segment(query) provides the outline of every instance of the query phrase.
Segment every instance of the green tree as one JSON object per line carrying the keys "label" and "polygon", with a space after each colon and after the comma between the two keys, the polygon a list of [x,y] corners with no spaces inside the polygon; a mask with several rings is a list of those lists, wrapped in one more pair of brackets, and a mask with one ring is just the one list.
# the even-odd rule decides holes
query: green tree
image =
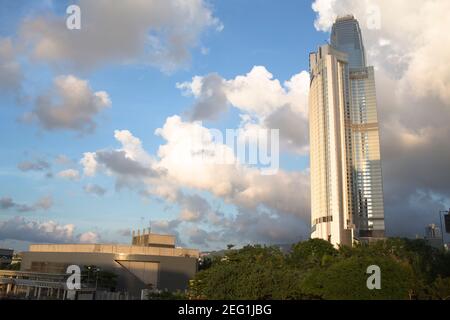
{"label": "green tree", "polygon": [[338,255],[338,251],[328,242],[320,239],[312,239],[294,244],[292,250],[287,259],[290,264],[302,269],[307,269],[313,267],[324,265],[331,263],[336,256]]}
{"label": "green tree", "polygon": [[17,263],[7,265],[3,267],[3,270],[10,270],[19,271],[21,267],[21,262],[17,262]]}
{"label": "green tree", "polygon": [[87,285],[91,287],[95,287],[109,290],[114,291],[116,287],[117,283],[117,275],[113,272],[100,268],[94,265],[90,265],[88,266],[84,266],[81,275],[83,282]]}
{"label": "green tree", "polygon": [[186,294],[180,291],[172,292],[165,290],[167,291],[155,292],[149,292],[147,295],[147,299],[150,300],[187,300],[187,298]]}
{"label": "green tree", "polygon": [[[196,299],[364,299],[446,299],[450,288],[450,254],[442,250],[437,250],[427,245],[426,241],[392,238],[367,244],[357,244],[352,247],[341,246],[337,251],[329,242],[317,239],[313,239],[295,244],[289,254],[285,255],[276,247],[248,246],[238,250],[227,250],[224,256],[214,256],[208,263],[208,267],[199,272],[190,283],[189,297]],[[367,268],[372,265],[378,265],[381,270],[381,289],[369,290],[366,285],[368,277]]]}
{"label": "green tree", "polygon": [[[310,270],[301,285],[301,287],[305,295],[322,299],[331,300],[362,300],[385,299],[409,299],[414,286],[413,273],[409,265],[399,262],[392,258],[384,257],[367,257],[352,257],[345,259],[341,259],[330,266],[326,268],[315,268]],[[376,265],[380,267],[381,271],[381,290],[376,289],[372,290],[368,289],[366,284],[367,280],[370,275],[366,273],[367,268],[372,265]]]}
{"label": "green tree", "polygon": [[443,278],[439,276],[436,279],[431,285],[426,286],[422,292],[420,294],[420,298],[422,299],[445,300],[450,300],[450,278]]}
{"label": "green tree", "polygon": [[290,299],[299,298],[297,287],[299,284],[300,275],[297,270],[288,267],[286,263],[284,254],[277,248],[273,247],[247,246],[240,250],[234,250],[221,259],[215,260],[211,267],[198,273],[193,281],[191,282],[189,294],[191,298],[208,299],[249,299],[253,300],[276,299]]}

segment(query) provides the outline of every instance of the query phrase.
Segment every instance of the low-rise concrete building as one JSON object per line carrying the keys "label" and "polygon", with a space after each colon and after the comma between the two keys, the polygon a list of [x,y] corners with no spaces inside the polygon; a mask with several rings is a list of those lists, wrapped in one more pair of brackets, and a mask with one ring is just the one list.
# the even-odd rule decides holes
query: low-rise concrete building
{"label": "low-rise concrete building", "polygon": [[[100,244],[31,244],[28,251],[22,253],[21,271],[30,273],[43,274],[65,274],[69,265],[77,265],[82,269],[88,266],[95,266],[96,270],[106,271],[117,275],[114,291],[126,293],[130,299],[140,299],[142,290],[151,289],[174,291],[187,289],[189,280],[193,278],[197,270],[197,264],[199,256],[198,250],[175,247],[175,237],[142,232],[143,234],[133,234],[132,245]],[[93,279],[91,278],[90,283],[92,288]],[[95,272],[91,277],[96,277]]]}

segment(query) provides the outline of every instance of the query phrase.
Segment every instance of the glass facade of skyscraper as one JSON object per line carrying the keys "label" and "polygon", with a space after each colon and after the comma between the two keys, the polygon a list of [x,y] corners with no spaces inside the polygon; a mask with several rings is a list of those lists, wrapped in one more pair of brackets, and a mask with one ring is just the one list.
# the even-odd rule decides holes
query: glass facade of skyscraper
{"label": "glass facade of skyscraper", "polygon": [[321,46],[317,52],[310,55],[310,66],[311,82],[309,108],[310,116],[311,201],[312,219],[312,237],[325,239],[335,244],[351,244],[355,239],[366,240],[384,237],[384,216],[380,148],[374,73],[374,68],[366,66],[366,57],[359,23],[351,16],[345,16],[337,19],[332,29],[330,45]]}

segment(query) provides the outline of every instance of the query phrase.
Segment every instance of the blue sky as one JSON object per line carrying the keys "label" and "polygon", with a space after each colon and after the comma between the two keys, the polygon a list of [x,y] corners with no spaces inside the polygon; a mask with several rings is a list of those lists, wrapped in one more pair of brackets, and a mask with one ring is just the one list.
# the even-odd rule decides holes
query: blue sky
{"label": "blue sky", "polygon": [[[146,227],[149,219],[162,219],[175,215],[176,208],[165,208],[164,202],[143,199],[133,191],[127,190],[114,191],[114,182],[104,177],[96,178],[94,182],[109,190],[102,198],[86,194],[82,189],[84,177],[79,181],[68,181],[55,177],[58,171],[67,167],[55,163],[55,158],[60,155],[68,156],[73,162],[69,167],[76,168],[83,152],[108,147],[117,147],[112,135],[115,129],[128,129],[137,137],[143,137],[145,149],[150,153],[155,153],[162,141],[153,132],[161,126],[167,117],[185,112],[193,102],[192,98],[183,96],[176,87],[176,83],[187,81],[194,76],[215,72],[228,79],[248,72],[256,65],[263,65],[281,81],[287,80],[294,74],[307,69],[307,55],[326,35],[315,30],[313,24],[314,14],[308,1],[285,1],[281,9],[278,1],[211,1],[208,5],[224,26],[223,31],[206,30],[202,33],[198,45],[191,50],[191,59],[185,65],[170,73],[162,72],[157,68],[138,63],[129,64],[111,63],[96,69],[74,74],[89,81],[91,88],[107,91],[112,101],[112,107],[98,116],[95,133],[82,135],[72,131],[47,131],[34,124],[23,123],[19,120],[22,114],[31,108],[34,98],[49,87],[55,74],[59,71],[44,63],[25,60],[23,65],[24,77],[24,97],[20,102],[16,96],[3,94],[1,100],[1,120],[2,135],[0,168],[0,196],[13,198],[16,203],[32,203],[45,196],[51,195],[55,204],[48,210],[26,213],[25,218],[38,221],[53,220],[60,224],[75,224],[78,232],[92,230],[101,233],[107,241],[129,241],[114,234],[114,230]],[[23,19],[51,11],[62,17],[68,2],[55,2],[21,1],[12,3],[5,0],[2,4],[2,20],[0,32],[2,37],[17,37],[18,29]],[[307,164],[307,157],[289,153],[282,156],[281,163],[288,170],[304,169]],[[23,172],[16,166],[23,161],[46,160],[52,167],[43,172]],[[224,119],[209,126],[221,128],[234,127],[239,119],[237,112],[230,112]],[[13,210],[1,210],[1,219],[8,219],[19,214]],[[45,177],[46,171],[54,173],[52,178]],[[201,48],[207,48],[207,54],[201,52]]]}
{"label": "blue sky", "polygon": [[[181,92],[176,83],[190,83],[195,76],[220,75],[222,82],[246,75],[256,66],[262,66],[274,76],[270,81],[279,79],[279,87],[289,93],[284,83],[308,68],[308,54],[327,40],[329,34],[313,23],[320,16],[327,17],[327,12],[312,8],[312,1],[285,0],[281,1],[238,0],[216,1],[193,1],[197,28],[169,16],[161,23],[169,34],[194,39],[162,54],[170,55],[172,50],[185,49],[190,54],[171,70],[167,70],[142,52],[122,53],[119,43],[112,46],[121,57],[106,57],[92,66],[81,67],[76,55],[60,58],[58,50],[70,47],[54,28],[64,28],[65,7],[79,1],[18,1],[0,0],[0,36],[5,53],[7,48],[6,39],[11,42],[12,57],[5,54],[0,59],[20,67],[21,82],[11,89],[0,91],[1,134],[0,153],[0,197],[5,203],[0,209],[0,221],[8,221],[7,236],[0,236],[0,245],[24,250],[30,241],[82,241],[129,242],[127,230],[147,227],[150,219],[156,231],[178,233],[180,244],[208,249],[221,247],[226,243],[267,242],[288,242],[307,237],[306,231],[309,223],[307,178],[308,162],[308,152],[282,148],[280,162],[284,176],[271,180],[243,179],[257,184],[246,186],[252,196],[247,199],[242,196],[224,195],[211,189],[216,182],[200,186],[179,176],[174,192],[182,192],[184,196],[174,200],[160,194],[143,195],[142,183],[148,187],[149,182],[133,181],[129,185],[118,187],[120,176],[110,170],[87,177],[80,161],[84,153],[105,150],[119,150],[121,145],[114,137],[114,130],[127,130],[141,141],[146,153],[158,160],[157,151],[166,141],[154,131],[163,127],[169,117],[179,115],[183,122],[189,122],[189,113],[201,97]],[[52,130],[46,128],[43,118],[35,118],[39,97],[57,97],[54,81],[57,77],[69,75],[87,83],[92,93],[105,91],[111,102],[109,106],[89,115],[96,125],[92,133],[62,126]],[[262,125],[271,115],[248,112],[250,103],[234,104],[229,97],[231,106],[216,120],[203,119],[202,126],[209,128],[238,128],[241,114],[249,114]],[[409,204],[417,200],[416,192],[423,191],[432,208],[448,205],[447,189],[431,184],[406,193]],[[299,128],[304,128],[305,121],[300,112],[306,101],[299,101],[290,106],[300,118]],[[286,186],[286,190],[275,190],[274,194],[257,188],[260,183]],[[61,41],[52,53],[47,41],[44,53],[39,51],[39,40]],[[179,215],[186,210],[197,210],[202,217],[184,220]],[[36,27],[26,30],[26,21],[36,22],[43,19],[50,29]],[[19,164],[35,164],[39,161],[46,162],[46,168],[24,170]],[[65,170],[76,170],[79,178],[65,179],[57,175]],[[369,49],[383,35],[368,30]],[[101,187],[106,193],[98,195],[84,191],[87,185]],[[211,213],[229,217],[221,220],[222,226],[211,223]],[[153,22],[150,18],[143,26],[135,26],[150,35]],[[113,33],[128,21],[110,21]],[[83,39],[79,51],[95,55]],[[82,17],[96,11],[81,3]],[[32,206],[46,197],[51,197],[51,204]],[[422,228],[418,225],[401,233],[410,234]],[[230,230],[232,224],[239,225],[237,234]],[[29,230],[30,236],[19,235],[20,230]],[[207,209],[200,209],[204,200],[210,205]],[[292,198],[293,205],[279,205]],[[334,4],[328,10],[343,11]],[[24,120],[30,113],[35,115],[32,120]],[[391,208],[397,208],[398,202],[391,201]],[[30,230],[22,226],[34,222]],[[375,66],[381,60],[372,56]],[[57,236],[47,235],[45,230],[50,230]],[[108,34],[97,39],[101,44]],[[140,13],[130,10],[129,17]],[[64,156],[65,161],[57,161],[58,156]],[[194,201],[194,195],[198,195],[202,200]],[[210,18],[204,18],[204,12],[210,13]],[[299,142],[298,148],[305,147],[304,142]],[[266,223],[254,222],[272,218]],[[399,220],[397,216],[391,220],[395,223]],[[25,205],[33,208],[23,211]],[[422,218],[421,223],[432,219]],[[399,76],[389,75],[392,80]],[[105,5],[105,16],[109,12]],[[364,8],[354,8],[363,12]],[[262,78],[268,80],[263,72]]]}

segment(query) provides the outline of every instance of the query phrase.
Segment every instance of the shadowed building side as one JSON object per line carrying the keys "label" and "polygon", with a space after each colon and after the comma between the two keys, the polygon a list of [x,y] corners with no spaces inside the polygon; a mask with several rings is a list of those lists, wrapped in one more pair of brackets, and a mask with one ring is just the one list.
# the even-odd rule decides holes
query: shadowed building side
{"label": "shadowed building side", "polygon": [[[189,282],[196,274],[199,256],[199,250],[175,247],[175,237],[170,235],[160,235],[143,232],[133,233],[132,245],[110,244],[31,244],[28,252],[23,252],[22,256],[21,271],[0,274],[0,294],[35,298],[62,299],[69,298],[68,293],[74,293],[66,287],[64,278],[60,279],[66,275],[67,268],[71,265],[79,266],[82,271],[88,268],[94,272],[88,280],[83,278],[81,284],[81,291],[75,296],[82,296],[84,291],[95,292],[99,294],[112,293],[114,297],[124,296],[128,299],[141,299],[143,290],[166,290],[171,292],[187,290]],[[98,286],[99,282],[91,278],[102,274],[115,274],[114,286],[110,282],[104,287]]]}

